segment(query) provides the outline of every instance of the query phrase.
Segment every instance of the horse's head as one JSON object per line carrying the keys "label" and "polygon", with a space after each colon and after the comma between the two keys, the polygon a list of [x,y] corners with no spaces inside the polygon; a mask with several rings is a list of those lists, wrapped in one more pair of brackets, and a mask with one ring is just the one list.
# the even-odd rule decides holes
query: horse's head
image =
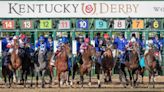
{"label": "horse's head", "polygon": [[114,55],[112,55],[112,51],[109,47],[107,48],[106,48],[105,52],[103,54],[104,56],[108,56],[109,57]]}
{"label": "horse's head", "polygon": [[62,50],[65,51],[68,57],[71,57],[71,49],[69,45],[70,44],[64,44]]}
{"label": "horse's head", "polygon": [[93,61],[97,60],[96,49],[91,45],[89,45],[86,51],[86,55],[87,53],[88,57],[91,57]]}

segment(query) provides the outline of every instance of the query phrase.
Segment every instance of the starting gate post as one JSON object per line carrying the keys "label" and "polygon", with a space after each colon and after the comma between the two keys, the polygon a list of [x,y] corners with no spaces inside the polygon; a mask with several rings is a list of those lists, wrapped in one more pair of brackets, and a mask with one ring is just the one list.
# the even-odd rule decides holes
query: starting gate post
{"label": "starting gate post", "polygon": [[[90,31],[90,41],[93,41],[93,37],[94,35],[93,31]],[[91,72],[92,77],[94,74],[95,76],[95,66],[93,66]]]}
{"label": "starting gate post", "polygon": [[[147,29],[144,33],[145,40],[145,44],[146,44],[146,40],[147,41],[149,37],[149,33]],[[144,75],[148,76],[148,71],[145,71]]]}
{"label": "starting gate post", "polygon": [[[73,75],[73,66],[75,61],[76,63],[75,58],[77,54],[77,51],[75,55],[75,53],[72,53],[71,64],[72,64],[71,73],[72,77]],[[75,29],[72,33],[72,40],[73,41],[75,41]],[[72,49],[75,49],[77,48],[73,48],[73,46],[72,47]],[[74,44],[75,45],[73,42],[72,43],[72,45]]]}
{"label": "starting gate post", "polygon": [[[35,48],[37,41],[38,43],[38,33],[36,29],[34,33],[35,34],[34,39],[35,37],[35,42],[34,46]],[[36,51],[36,48],[35,49]]]}

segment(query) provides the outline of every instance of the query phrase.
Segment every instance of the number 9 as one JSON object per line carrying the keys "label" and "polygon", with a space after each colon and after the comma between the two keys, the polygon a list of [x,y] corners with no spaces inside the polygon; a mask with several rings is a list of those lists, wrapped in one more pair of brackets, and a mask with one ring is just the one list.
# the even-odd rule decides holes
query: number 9
{"label": "number 9", "polygon": [[103,22],[101,20],[99,23],[99,27],[103,27]]}

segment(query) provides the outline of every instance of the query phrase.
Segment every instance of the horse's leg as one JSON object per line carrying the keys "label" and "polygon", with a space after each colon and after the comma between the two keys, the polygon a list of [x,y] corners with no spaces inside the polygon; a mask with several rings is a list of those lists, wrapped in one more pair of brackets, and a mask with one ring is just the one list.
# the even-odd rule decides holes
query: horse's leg
{"label": "horse's leg", "polygon": [[34,72],[31,68],[30,74],[31,78],[31,82],[30,87],[34,86],[33,85],[33,82]]}
{"label": "horse's leg", "polygon": [[101,87],[100,78],[100,72],[98,72],[97,74],[98,84],[99,89]]}
{"label": "horse's leg", "polygon": [[108,70],[108,82],[112,82],[111,75],[112,75],[112,71]]}
{"label": "horse's leg", "polygon": [[50,72],[49,77],[50,77],[49,84],[51,85],[52,84],[53,72],[53,67],[51,65],[49,68],[49,74]]}
{"label": "horse's leg", "polygon": [[150,86],[152,73],[149,71],[149,77],[148,88]]}
{"label": "horse's leg", "polygon": [[60,87],[60,83],[61,79],[60,77],[61,73],[57,71],[58,81],[58,87]]}
{"label": "horse's leg", "polygon": [[42,88],[46,87],[45,86],[45,82],[44,77],[46,72],[45,68],[43,71],[42,69]]}
{"label": "horse's leg", "polygon": [[125,76],[126,76],[125,73],[126,75],[124,68],[126,67],[122,66],[122,64],[120,64],[119,69],[119,78],[121,83],[125,88],[126,86],[123,81],[122,79],[125,78],[125,80],[127,80]]}
{"label": "horse's leg", "polygon": [[130,78],[130,82],[132,88],[133,86],[133,75],[132,71],[128,69],[129,76]]}
{"label": "horse's leg", "polygon": [[76,67],[78,67],[76,62],[73,66],[73,70],[72,74],[73,72],[72,76],[72,80],[70,84],[72,87],[74,83],[74,80],[76,72]]}
{"label": "horse's leg", "polygon": [[138,78],[139,72],[137,69],[135,75],[136,73],[136,79],[134,81],[134,86],[136,86]]}
{"label": "horse's leg", "polygon": [[83,87],[83,80],[84,82],[83,74],[81,74],[80,76],[81,84],[82,89]]}
{"label": "horse's leg", "polygon": [[39,71],[36,71],[35,75],[36,77],[36,83],[35,84],[37,88],[38,86],[39,75]]}
{"label": "horse's leg", "polygon": [[155,72],[153,71],[152,75],[153,81],[153,88],[155,88],[155,79],[154,81],[155,76]]}
{"label": "horse's leg", "polygon": [[26,70],[25,72],[24,75],[25,73],[24,78],[24,87],[26,87],[27,79],[28,72]]}
{"label": "horse's leg", "polygon": [[89,72],[89,84],[87,85],[91,86],[91,69]]}

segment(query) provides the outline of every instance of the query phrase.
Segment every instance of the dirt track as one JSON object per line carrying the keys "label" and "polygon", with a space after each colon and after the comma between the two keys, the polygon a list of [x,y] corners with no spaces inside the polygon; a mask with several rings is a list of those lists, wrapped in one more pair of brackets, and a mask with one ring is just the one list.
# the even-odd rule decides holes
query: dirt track
{"label": "dirt track", "polygon": [[[85,82],[84,87],[85,88],[81,88],[78,84],[73,86],[73,88],[72,88],[69,86],[64,85],[60,88],[58,88],[57,82],[55,79],[55,85],[52,85],[50,89],[48,83],[45,88],[40,88],[40,84],[38,88],[35,88],[34,86],[31,88],[25,88],[21,85],[13,85],[12,88],[5,88],[5,84],[4,86],[3,81],[0,82],[0,92],[57,92],[55,91],[60,92],[71,92],[69,91],[76,92],[74,91],[83,92],[110,92],[108,91],[112,92],[117,91],[117,92],[122,91],[146,91],[144,92],[157,91],[164,92],[164,76],[161,77],[161,76],[156,77],[156,84],[155,88],[152,88],[152,84],[148,89],[147,81],[148,83],[148,78],[146,77],[144,77],[144,84],[140,84],[140,82],[137,87],[135,88],[131,88],[130,85],[126,88],[123,87],[120,83],[118,79],[118,77],[119,76],[115,75],[112,77],[113,81],[113,82],[108,84],[104,84],[103,79],[101,79],[101,88],[97,88],[97,80],[94,76],[94,78],[92,78],[92,85],[90,86],[88,86],[88,81],[87,83],[88,79],[86,77],[84,81]],[[48,82],[47,79],[46,81]],[[139,80],[140,81],[140,77]],[[77,79],[78,81],[78,78]]]}

